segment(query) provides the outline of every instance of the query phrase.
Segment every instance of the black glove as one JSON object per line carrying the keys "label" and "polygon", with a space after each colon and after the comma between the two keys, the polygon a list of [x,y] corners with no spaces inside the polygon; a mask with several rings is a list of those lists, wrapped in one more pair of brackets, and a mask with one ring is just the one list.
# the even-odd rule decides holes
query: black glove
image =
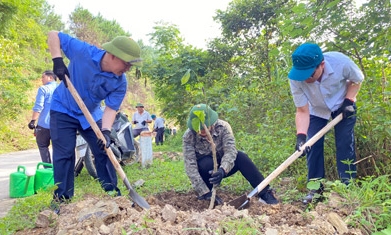
{"label": "black glove", "polygon": [[211,178],[209,178],[209,181],[211,184],[218,185],[220,184],[222,180],[225,175],[225,173],[224,169],[220,167],[216,172],[212,174],[213,171],[208,172],[213,175],[211,175]]}
{"label": "black glove", "polygon": [[109,148],[110,144],[115,142],[113,137],[111,135],[111,131],[109,130],[103,130],[102,133],[106,141],[106,146],[104,143],[102,139],[98,139],[97,142],[98,145],[101,150],[104,150],[105,148]]}
{"label": "black glove", "polygon": [[35,120],[31,120],[29,124],[28,123],[28,128],[32,130],[35,129]]}
{"label": "black glove", "polygon": [[343,118],[347,118],[355,114],[355,110],[353,104],[354,106],[354,102],[349,99],[345,98],[341,106],[338,110],[337,112],[338,114],[342,113],[343,114]]}
{"label": "black glove", "polygon": [[69,79],[69,76],[70,78],[69,72],[66,66],[63,61],[63,58],[61,57],[57,57],[52,59],[53,63],[53,71],[57,76],[59,79],[59,80],[63,81],[65,86],[68,87],[65,79],[65,75],[67,75]]}
{"label": "black glove", "polygon": [[[203,195],[198,197],[197,199],[200,200],[211,200],[212,192],[209,192]],[[215,197],[215,204],[219,205],[223,204],[223,200],[219,197],[218,196],[217,194]]]}
{"label": "black glove", "polygon": [[[301,147],[306,143],[306,138],[308,137],[304,134],[297,134],[297,137],[295,149],[298,151],[301,151]],[[310,146],[306,146],[306,147],[303,151],[301,156],[299,157],[302,157],[306,155],[310,150],[311,148]]]}
{"label": "black glove", "polygon": [[139,122],[137,121],[133,121],[133,124],[137,124]]}
{"label": "black glove", "polygon": [[146,121],[145,120],[141,123],[144,127],[146,123]]}

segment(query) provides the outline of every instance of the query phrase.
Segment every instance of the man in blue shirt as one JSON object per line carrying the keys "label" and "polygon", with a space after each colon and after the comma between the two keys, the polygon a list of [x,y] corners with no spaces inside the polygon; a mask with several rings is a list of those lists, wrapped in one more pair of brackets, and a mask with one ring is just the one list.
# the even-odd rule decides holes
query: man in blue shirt
{"label": "man in blue shirt", "polygon": [[[54,180],[58,187],[54,193],[54,203],[66,202],[74,196],[74,174],[76,133],[79,132],[89,145],[95,158],[95,163],[99,181],[103,189],[111,194],[120,195],[120,191],[117,186],[117,177],[115,169],[104,150],[110,146],[111,140],[110,134],[113,122],[123,100],[127,89],[127,82],[125,74],[133,66],[141,66],[140,47],[133,39],[125,36],[118,36],[111,41],[102,45],[103,49],[79,40],[61,32],[51,31],[48,35],[48,44],[53,62],[53,71],[62,82],[54,93],[50,113],[51,117],[50,125],[53,148]],[[105,137],[106,144],[99,140],[68,89],[65,80],[66,74],[69,78]],[[70,61],[68,68],[64,64],[61,51]],[[100,108],[103,100],[105,107],[103,112]]]}
{"label": "man in blue shirt", "polygon": [[[51,157],[49,149],[50,141],[51,137],[50,136],[50,105],[52,98],[53,93],[57,86],[56,79],[57,81],[57,77],[52,71],[48,70],[42,74],[41,80],[43,85],[38,89],[34,106],[31,120],[28,126],[31,130],[35,129],[34,133],[36,138],[36,142],[39,150],[42,162],[51,163]],[[37,126],[35,126],[35,123],[38,118]]]}
{"label": "man in blue shirt", "polygon": [[[320,179],[325,177],[324,161],[324,137],[318,140],[312,147],[301,150],[301,146],[308,140],[321,130],[327,124],[330,117],[333,119],[341,113],[343,114],[343,120],[334,127],[335,133],[336,154],[338,175],[343,182],[348,184],[350,180],[356,178],[356,166],[352,164],[356,158],[355,150],[354,129],[356,121],[356,98],[362,82],[364,78],[363,74],[356,64],[347,56],[339,52],[329,52],[323,53],[318,44],[306,43],[298,47],[292,55],[293,67],[288,76],[289,78],[291,91],[296,108],[296,150],[303,151],[302,157],[307,154],[308,180],[313,180]],[[303,204],[311,203],[316,193],[322,193],[322,187],[318,190],[311,190],[308,195],[304,198]]]}

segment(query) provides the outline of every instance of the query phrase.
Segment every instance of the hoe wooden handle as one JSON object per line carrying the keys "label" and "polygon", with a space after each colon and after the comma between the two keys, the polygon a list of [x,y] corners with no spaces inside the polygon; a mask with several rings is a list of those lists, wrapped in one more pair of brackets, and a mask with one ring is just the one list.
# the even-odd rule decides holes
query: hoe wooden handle
{"label": "hoe wooden handle", "polygon": [[248,198],[250,198],[261,191],[274,179],[290,165],[299,157],[301,156],[302,152],[306,147],[310,147],[314,144],[323,136],[333,127],[340,122],[343,118],[343,117],[342,113],[341,113],[331,121],[323,128],[316,134],[310,139],[301,147],[301,151],[297,151],[293,154],[287,159],[277,168],[260,183],[248,196]]}
{"label": "hoe wooden handle", "polygon": [[[105,148],[107,154],[110,160],[123,182],[129,191],[129,194],[133,201],[143,208],[148,209],[150,208],[149,204],[145,200],[145,199],[138,195],[135,190],[131,187],[130,183],[126,176],[126,175],[111,149],[112,148]],[[66,82],[69,90],[76,102],[94,131],[98,139],[102,139],[105,144],[107,143],[100,129],[94,120],[91,114],[73,85],[69,78],[65,75]]]}

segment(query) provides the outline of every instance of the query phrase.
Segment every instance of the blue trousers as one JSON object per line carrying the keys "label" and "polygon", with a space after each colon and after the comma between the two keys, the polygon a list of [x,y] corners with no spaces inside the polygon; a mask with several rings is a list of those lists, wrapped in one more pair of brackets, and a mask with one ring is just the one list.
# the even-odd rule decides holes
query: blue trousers
{"label": "blue trousers", "polygon": [[[50,111],[50,132],[52,140],[53,152],[54,183],[58,186],[54,193],[54,198],[61,200],[66,199],[71,199],[74,194],[74,178],[75,156],[76,136],[77,130],[81,134],[88,144],[94,156],[97,174],[102,187],[106,191],[111,191],[115,190],[119,196],[121,191],[117,188],[117,177],[115,169],[104,150],[100,150],[97,144],[97,137],[91,127],[83,130],[78,120],[64,113],[54,111]],[[101,120],[96,123],[101,129]]]}
{"label": "blue trousers", "polygon": [[[251,185],[254,188],[258,186],[264,179],[264,177],[246,153],[238,151],[237,157],[234,163],[236,163],[232,169],[224,178],[228,177],[234,174],[239,171]],[[198,159],[197,162],[198,166],[198,170],[203,180],[209,189],[212,189],[213,185],[209,182],[209,178],[211,178],[209,171],[213,170],[213,156],[205,156]],[[270,187],[268,184],[259,194],[259,196],[264,195]],[[219,166],[220,165],[221,157],[218,161]]]}
{"label": "blue trousers", "polygon": [[[354,128],[356,121],[356,114],[340,121],[334,128],[336,151],[336,160],[338,175],[342,182],[346,182],[350,179],[356,178],[356,166],[352,164],[356,160],[355,147]],[[310,151],[307,156],[308,180],[324,178],[325,177],[324,154],[324,135],[312,146]],[[308,138],[311,138],[325,126],[328,124],[328,120],[311,115],[310,118],[310,123],[308,131]],[[332,118],[335,118],[338,114],[332,113]],[[350,161],[350,164],[346,163]]]}
{"label": "blue trousers", "polygon": [[164,129],[166,128],[162,127],[157,129],[157,133],[155,139],[156,146],[157,144],[158,146],[160,142],[163,146],[163,141]]}

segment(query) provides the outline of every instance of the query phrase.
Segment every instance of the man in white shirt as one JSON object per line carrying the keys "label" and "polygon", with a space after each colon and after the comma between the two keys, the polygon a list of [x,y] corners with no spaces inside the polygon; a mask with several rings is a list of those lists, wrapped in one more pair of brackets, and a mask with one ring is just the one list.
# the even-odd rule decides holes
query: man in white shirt
{"label": "man in white shirt", "polygon": [[134,113],[132,119],[132,124],[136,124],[135,125],[132,131],[133,131],[133,137],[135,138],[140,135],[141,132],[144,131],[149,131],[148,124],[146,123],[151,123],[152,121],[150,115],[147,111],[144,110],[144,105],[140,103],[137,103],[136,108],[137,108],[137,112]]}
{"label": "man in white shirt", "polygon": [[[341,113],[343,114],[343,120],[334,127],[336,150],[336,155],[338,175],[342,182],[348,184],[350,180],[356,178],[356,165],[352,164],[356,160],[355,147],[354,128],[356,121],[356,97],[360,88],[361,84],[364,79],[364,75],[357,65],[347,56],[339,52],[329,52],[323,53],[318,44],[304,43],[296,49],[292,56],[293,67],[288,75],[290,84],[291,91],[296,108],[296,150],[301,151],[301,146],[309,139],[321,130],[327,124],[330,117],[333,119]],[[304,148],[302,156],[307,155],[308,181],[313,180],[321,179],[325,177],[324,155],[324,136],[310,148]],[[310,203],[316,193],[321,194],[323,190],[322,186],[317,190],[311,190],[307,196],[303,199],[304,204]]]}
{"label": "man in white shirt", "polygon": [[164,131],[165,129],[164,124],[165,120],[164,119],[160,117],[156,117],[156,115],[154,114],[150,116],[154,121],[154,125],[153,130],[157,133],[155,139],[155,141],[156,145],[160,145],[159,144],[163,145],[163,141]]}

